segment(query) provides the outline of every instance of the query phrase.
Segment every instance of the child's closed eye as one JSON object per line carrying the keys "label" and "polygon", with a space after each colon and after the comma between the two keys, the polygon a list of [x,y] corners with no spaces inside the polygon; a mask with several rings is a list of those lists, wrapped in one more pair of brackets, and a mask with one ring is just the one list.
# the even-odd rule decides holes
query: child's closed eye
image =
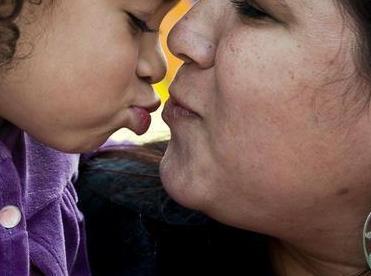
{"label": "child's closed eye", "polygon": [[129,22],[131,26],[135,31],[139,31],[145,33],[152,33],[159,32],[157,31],[159,30],[150,28],[147,23],[143,20],[139,18],[133,14],[129,12],[126,12],[129,17],[130,21],[131,22]]}

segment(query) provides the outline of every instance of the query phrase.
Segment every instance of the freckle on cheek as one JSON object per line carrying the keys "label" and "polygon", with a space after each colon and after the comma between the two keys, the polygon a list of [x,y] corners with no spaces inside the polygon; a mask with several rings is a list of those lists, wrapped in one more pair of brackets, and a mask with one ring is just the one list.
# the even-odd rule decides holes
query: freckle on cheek
{"label": "freckle on cheek", "polygon": [[232,46],[230,48],[232,53],[236,56],[241,56],[241,55],[243,52],[241,48]]}
{"label": "freckle on cheek", "polygon": [[349,188],[343,188],[339,189],[336,193],[336,195],[341,196],[343,196],[349,193],[350,192]]}
{"label": "freckle on cheek", "polygon": [[235,47],[231,44],[229,46],[231,52],[234,54],[236,51]]}

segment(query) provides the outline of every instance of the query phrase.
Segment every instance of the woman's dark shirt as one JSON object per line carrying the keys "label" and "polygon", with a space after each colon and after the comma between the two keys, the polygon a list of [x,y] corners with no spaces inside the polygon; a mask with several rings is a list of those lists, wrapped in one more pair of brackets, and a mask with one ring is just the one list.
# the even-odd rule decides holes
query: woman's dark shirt
{"label": "woman's dark shirt", "polygon": [[86,219],[88,250],[93,275],[159,276],[206,275],[239,275],[268,276],[272,275],[267,248],[267,238],[261,235],[223,225],[197,212],[182,207],[169,198],[161,186],[157,164],[122,156],[118,158],[103,159],[96,157],[83,161],[77,186],[77,190],[80,198],[79,206]]}

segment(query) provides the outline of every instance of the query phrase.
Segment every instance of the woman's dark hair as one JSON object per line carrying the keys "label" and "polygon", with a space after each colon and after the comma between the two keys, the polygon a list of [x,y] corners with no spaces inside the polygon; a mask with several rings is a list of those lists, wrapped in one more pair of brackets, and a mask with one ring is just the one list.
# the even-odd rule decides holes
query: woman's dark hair
{"label": "woman's dark hair", "polygon": [[355,21],[355,31],[357,32],[358,38],[356,49],[356,64],[358,67],[358,73],[371,84],[371,0],[339,0],[340,4],[344,9],[344,11],[350,15]]}

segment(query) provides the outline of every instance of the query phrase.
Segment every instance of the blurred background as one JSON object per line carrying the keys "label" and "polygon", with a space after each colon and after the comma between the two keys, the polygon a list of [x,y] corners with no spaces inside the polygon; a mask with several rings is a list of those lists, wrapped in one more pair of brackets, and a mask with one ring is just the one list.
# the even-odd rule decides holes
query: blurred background
{"label": "blurred background", "polygon": [[168,99],[168,88],[178,69],[182,62],[170,53],[166,43],[167,37],[171,29],[181,16],[185,14],[190,8],[192,4],[192,0],[183,0],[168,14],[162,23],[160,31],[161,42],[168,61],[168,71],[166,76],[163,81],[153,87],[159,95],[163,104],[159,110],[152,114],[152,123],[150,129],[146,134],[139,136],[127,129],[122,129],[116,132],[111,138],[117,141],[131,141],[134,143],[139,144],[156,140],[163,140],[170,137],[170,133],[166,124],[162,121],[161,114],[164,102]]}

